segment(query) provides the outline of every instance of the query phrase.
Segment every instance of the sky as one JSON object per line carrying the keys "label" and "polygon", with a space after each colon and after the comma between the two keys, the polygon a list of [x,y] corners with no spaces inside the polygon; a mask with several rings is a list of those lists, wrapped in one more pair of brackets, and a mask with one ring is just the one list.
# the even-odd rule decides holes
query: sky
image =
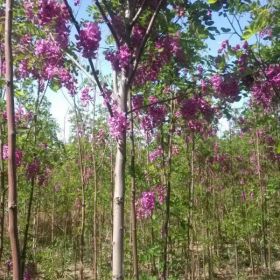
{"label": "sky", "polygon": [[[51,108],[50,112],[55,119],[59,125],[60,129],[58,136],[61,141],[67,142],[70,133],[69,112],[72,107],[72,102],[71,98],[67,93],[67,91],[63,89],[58,92],[53,92],[49,89],[46,96],[51,103]],[[208,46],[207,53],[211,55],[216,55],[222,41],[228,39],[231,45],[235,45],[241,42],[237,35],[226,35],[222,34],[216,36],[216,40],[208,39],[206,42]],[[105,42],[105,38],[108,34],[106,27],[101,27],[102,39],[99,52],[96,61],[95,60],[96,69],[100,69],[103,74],[109,74],[111,70],[109,63],[104,59],[103,53],[106,46]],[[230,25],[227,20],[223,17],[216,14],[218,13],[212,13],[212,17],[215,23],[215,25],[219,30],[221,27],[230,28]],[[81,1],[82,4],[74,9],[77,18],[80,22],[80,20],[88,18],[86,8],[87,5],[82,5],[88,1]],[[224,131],[228,129],[228,123],[226,119],[221,119],[219,125],[220,135]],[[248,17],[243,17],[239,19],[242,27],[245,26],[248,21]],[[76,32],[73,26],[71,29],[71,39],[74,39]],[[242,102],[239,102],[234,105],[235,108],[242,107]],[[73,0],[69,0],[71,6],[74,7]]]}

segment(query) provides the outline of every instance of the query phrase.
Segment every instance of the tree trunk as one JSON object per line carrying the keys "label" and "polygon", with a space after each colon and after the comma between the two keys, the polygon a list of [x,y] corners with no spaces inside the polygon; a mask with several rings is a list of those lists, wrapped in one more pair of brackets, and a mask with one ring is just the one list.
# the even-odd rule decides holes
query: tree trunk
{"label": "tree trunk", "polygon": [[[133,273],[134,279],[139,280],[138,263],[137,240],[137,228],[136,211],[135,207],[136,193],[136,182],[135,161],[135,153],[134,132],[134,124],[133,113],[131,113],[130,120],[130,127],[131,131],[130,135],[131,143],[131,174],[132,178],[131,187],[131,228],[132,244],[133,266]],[[132,96],[130,96],[130,110],[132,110]]]}
{"label": "tree trunk", "polygon": [[13,73],[12,41],[12,36],[13,0],[6,0],[5,29],[5,51],[6,73],[5,77],[6,79],[6,92],[8,131],[8,212],[9,226],[8,224],[9,232],[12,258],[13,266],[13,279],[17,280],[21,279],[20,260],[20,250],[18,234],[17,209],[17,194],[16,171],[16,135],[15,126],[14,103]]}
{"label": "tree trunk", "polygon": [[4,171],[3,154],[3,139],[2,141],[3,133],[3,125],[1,122],[0,127],[0,174],[0,264],[2,259],[4,247],[4,235],[5,215],[5,195],[6,191],[5,186],[5,175]]}
{"label": "tree trunk", "polygon": [[[163,250],[163,269],[161,279],[164,280],[168,279],[168,245],[169,233],[170,211],[170,205],[171,183],[171,179],[172,165],[171,167],[172,159],[172,143],[173,139],[172,139],[174,127],[174,122],[172,118],[171,121],[168,137],[168,149],[167,162],[167,166],[165,166],[164,158],[163,161],[164,169],[167,168],[167,169],[164,173],[165,181],[167,190],[166,195],[166,200],[165,219],[164,224],[162,229],[163,235],[163,243],[164,241]],[[171,115],[173,115],[174,109],[174,102],[172,99],[171,104]],[[164,148],[163,145],[163,140],[162,143],[162,149]]]}
{"label": "tree trunk", "polygon": [[[117,141],[117,149],[115,163],[114,186],[113,209],[113,250],[112,279],[120,280],[124,279],[124,227],[124,204],[125,182],[125,173],[126,151],[126,131],[123,131],[121,137]],[[119,109],[126,114],[127,112],[127,91],[125,74],[122,73],[120,84],[118,92],[119,104]]]}

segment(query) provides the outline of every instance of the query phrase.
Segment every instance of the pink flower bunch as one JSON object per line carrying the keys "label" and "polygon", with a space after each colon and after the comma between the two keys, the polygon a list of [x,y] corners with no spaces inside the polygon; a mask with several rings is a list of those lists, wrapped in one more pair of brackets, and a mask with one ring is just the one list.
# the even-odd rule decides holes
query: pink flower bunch
{"label": "pink flower bunch", "polygon": [[[40,76],[45,80],[57,79],[61,84],[63,86],[68,89],[71,95],[75,95],[76,91],[75,85],[76,81],[75,80],[69,71],[69,70],[64,67],[62,57],[63,57],[62,48],[58,42],[50,38],[46,39],[41,39],[35,42],[35,54],[40,57],[43,61],[43,67],[41,71]],[[27,75],[26,71],[28,71],[27,66],[23,68],[24,72],[19,74],[22,76],[26,76]]]}
{"label": "pink flower bunch", "polygon": [[95,58],[96,56],[99,45],[99,43],[101,39],[101,33],[99,28],[97,24],[92,22],[86,22],[80,32],[80,34],[76,36],[77,40],[78,40],[77,44],[77,48],[82,51],[82,55],[86,58]]}
{"label": "pink flower bunch", "polygon": [[218,50],[219,53],[223,53],[221,52],[226,51],[229,46],[229,41],[227,40],[226,40],[222,41],[222,42],[219,49]]}
{"label": "pink flower bunch", "polygon": [[20,122],[30,122],[33,118],[34,116],[32,112],[29,112],[25,110],[23,106],[18,106],[15,111],[15,120],[17,123]]}
{"label": "pink flower bunch", "polygon": [[151,217],[152,214],[155,207],[155,193],[151,191],[147,192],[144,192],[142,193],[140,198],[136,201],[136,215],[138,219],[144,219],[150,217]]}
{"label": "pink flower bunch", "polygon": [[28,77],[29,77],[31,71],[28,64],[28,60],[26,59],[24,59],[19,62],[16,74],[20,79],[24,79]]}
{"label": "pink flower bunch", "polygon": [[273,86],[279,89],[280,87],[280,65],[270,65],[266,71],[265,72],[266,75],[268,80],[271,84]]}
{"label": "pink flower bunch", "polygon": [[180,45],[180,40],[179,36],[166,36],[160,38],[156,41],[155,46],[156,52],[151,55],[147,63],[144,63],[138,67],[135,77],[134,83],[137,85],[142,85],[149,81],[155,81],[164,65],[170,62],[171,58],[174,57],[177,61],[184,62],[185,58],[183,50]]}
{"label": "pink flower bunch", "polygon": [[[68,43],[68,39],[70,31],[68,24],[69,24],[70,16],[66,7],[65,4],[55,0],[39,0],[38,7],[38,12],[37,16],[39,25],[43,26],[50,25],[55,29],[56,34],[55,38],[57,42],[62,48],[66,48]],[[37,21],[33,16],[30,20]]]}
{"label": "pink flower bunch", "polygon": [[28,164],[27,167],[26,174],[28,179],[30,180],[36,177],[36,175],[38,175],[40,168],[40,164],[39,160],[35,159],[33,162]]}
{"label": "pink flower bunch", "polygon": [[124,112],[117,110],[119,109],[114,109],[113,114],[113,116],[109,118],[109,125],[111,136],[115,138],[116,139],[122,139],[129,126],[129,124],[126,116]]}
{"label": "pink flower bunch", "polygon": [[260,35],[261,39],[262,38],[272,37],[272,29],[271,27],[267,27],[265,28],[261,31],[259,35]]}
{"label": "pink flower bunch", "polygon": [[102,98],[103,96],[104,105],[112,105],[113,101],[112,96],[112,91],[106,87],[104,89],[103,87]]}
{"label": "pink flower bunch", "polygon": [[75,83],[76,85],[76,81],[73,77],[68,69],[64,68],[60,68],[58,74],[58,78],[62,85],[63,86],[69,91],[70,95],[74,96],[76,93],[76,88]]}
{"label": "pink flower bunch", "polygon": [[141,128],[144,132],[145,134],[148,138],[149,139],[151,138],[151,134],[153,129],[153,126],[152,121],[149,115],[144,115],[140,116],[140,124]]}
{"label": "pink flower bunch", "polygon": [[[16,163],[17,166],[20,166],[22,160],[23,154],[21,150],[17,149],[16,149],[15,153]],[[8,146],[9,145],[5,144],[3,146],[3,160],[7,160],[8,158]]]}
{"label": "pink flower bunch", "polygon": [[221,75],[215,74],[217,75],[212,76],[211,81],[212,87],[214,91],[214,96],[218,97],[219,98],[227,100],[225,101],[233,102],[237,100],[238,98],[239,93],[239,89],[238,80],[232,75],[231,74]]}
{"label": "pink flower bunch", "polygon": [[172,156],[174,156],[179,155],[180,151],[179,147],[176,145],[172,145],[172,149],[171,152]]}
{"label": "pink flower bunch", "polygon": [[136,94],[138,95],[134,95],[132,98],[132,109],[136,111],[137,112],[139,112],[142,107],[143,107],[144,101],[144,96],[141,94]]}
{"label": "pink flower bunch", "polygon": [[144,36],[146,30],[142,27],[140,25],[136,24],[136,26],[135,24],[132,30],[132,34],[131,38],[132,44],[133,46],[138,47],[140,43],[141,43]]}
{"label": "pink flower bunch", "polygon": [[82,89],[81,93],[81,97],[80,99],[83,105],[84,106],[88,106],[90,102],[90,100],[91,102],[93,98],[90,95],[90,91],[92,90],[88,87],[86,87]]}
{"label": "pink flower bunch", "polygon": [[190,130],[190,131],[198,133],[203,133],[204,131],[204,126],[202,122],[198,120],[189,120],[187,123],[188,127]]}
{"label": "pink flower bunch", "polygon": [[30,19],[33,19],[34,17],[34,7],[35,7],[34,3],[35,5],[34,1],[30,0],[24,0],[23,3],[23,5],[26,17]]}
{"label": "pink flower bunch", "polygon": [[52,23],[54,21],[58,20],[58,18],[62,18],[64,21],[68,21],[70,19],[69,14],[67,8],[64,4],[65,3],[59,3],[59,1],[53,0],[39,0],[38,9],[38,15],[39,23],[40,25],[44,25]]}
{"label": "pink flower bunch", "polygon": [[131,51],[125,43],[124,45],[120,46],[119,50],[115,51],[107,51],[105,52],[105,56],[106,60],[110,61],[113,69],[116,71],[120,71],[123,69],[127,69],[127,68],[129,65],[132,57],[132,53]]}
{"label": "pink flower bunch", "polygon": [[161,147],[158,147],[158,148],[154,150],[151,152],[150,151],[149,157],[149,161],[152,162],[153,162],[159,158],[163,156],[163,151]]}
{"label": "pink flower bunch", "polygon": [[149,99],[148,114],[151,120],[153,127],[156,127],[162,124],[165,119],[167,112],[167,110],[164,104],[157,103],[159,102],[158,98],[154,96],[150,96]]}
{"label": "pink flower bunch", "polygon": [[156,48],[160,53],[160,58],[164,63],[164,64],[168,63],[171,57],[175,57],[178,61],[183,61],[184,59],[184,53],[182,47],[181,49],[180,41],[180,37],[178,36],[166,36],[158,39],[155,46]]}
{"label": "pink flower bunch", "polygon": [[187,99],[183,101],[182,100],[181,113],[182,117],[187,120],[196,119],[197,119],[199,114],[202,114],[204,118],[209,122],[212,118],[214,114],[214,110],[211,106],[204,98],[200,97],[192,97],[194,98]]}
{"label": "pink flower bunch", "polygon": [[265,71],[265,77],[261,80],[255,82],[252,87],[252,94],[253,102],[254,102],[258,105],[262,105],[265,110],[269,110],[272,104],[274,96],[276,95],[275,90],[280,90],[280,65],[270,65]]}
{"label": "pink flower bunch", "polygon": [[48,39],[41,39],[36,41],[35,44],[35,49],[34,51],[35,55],[40,57],[49,65],[56,66],[61,64],[62,62],[62,51],[60,46],[57,42],[50,38],[46,38]]}
{"label": "pink flower bunch", "polygon": [[166,189],[163,185],[157,185],[153,187],[153,190],[156,195],[157,199],[159,204],[162,205],[164,202],[167,194]]}
{"label": "pink flower bunch", "polygon": [[6,64],[4,60],[2,58],[0,61],[0,77],[4,77],[5,75],[6,68]]}

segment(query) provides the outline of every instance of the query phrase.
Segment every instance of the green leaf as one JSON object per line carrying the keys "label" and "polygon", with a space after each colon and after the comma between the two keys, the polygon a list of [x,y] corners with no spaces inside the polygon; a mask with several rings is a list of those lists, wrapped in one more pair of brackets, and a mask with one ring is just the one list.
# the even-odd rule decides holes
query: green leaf
{"label": "green leaf", "polygon": [[208,3],[211,4],[215,4],[218,0],[208,0]]}
{"label": "green leaf", "polygon": [[279,142],[276,149],[276,153],[279,154],[280,154],[280,144]]}
{"label": "green leaf", "polygon": [[228,28],[221,27],[221,30],[226,33],[230,32],[231,30],[232,29]]}
{"label": "green leaf", "polygon": [[242,37],[244,40],[247,40],[255,34],[255,32],[254,31],[250,29],[246,29],[243,34]]}

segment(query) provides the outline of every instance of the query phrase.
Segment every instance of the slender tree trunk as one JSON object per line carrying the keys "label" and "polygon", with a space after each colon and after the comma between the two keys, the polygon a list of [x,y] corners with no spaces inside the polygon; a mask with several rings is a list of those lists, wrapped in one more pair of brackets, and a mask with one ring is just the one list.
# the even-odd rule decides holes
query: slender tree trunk
{"label": "slender tree trunk", "polygon": [[258,181],[260,189],[261,197],[261,213],[262,231],[262,235],[263,247],[264,261],[266,272],[268,269],[268,261],[267,242],[267,232],[266,213],[267,211],[265,193],[265,189],[263,185],[263,183],[261,171],[260,152],[259,143],[259,136],[257,130],[256,133],[256,147],[257,165]]}
{"label": "slender tree trunk", "polygon": [[5,192],[6,194],[5,185],[5,175],[4,171],[3,152],[3,139],[2,141],[3,135],[3,125],[1,121],[0,128],[0,264],[2,259],[4,246],[4,235],[5,215]]}
{"label": "slender tree trunk", "polygon": [[[165,179],[167,191],[166,196],[166,206],[165,219],[163,227],[163,240],[164,244],[163,251],[163,268],[162,275],[161,279],[164,280],[168,279],[168,243],[169,233],[170,211],[170,205],[171,183],[171,175],[172,151],[172,140],[173,142],[172,136],[174,128],[174,122],[172,118],[171,121],[168,137],[168,147],[167,168],[167,173],[165,170]],[[174,102],[172,99],[171,104],[171,116],[173,116],[174,106]]]}
{"label": "slender tree trunk", "polygon": [[[97,229],[98,225],[97,214],[97,198],[98,184],[97,171],[97,167],[96,152],[97,150],[95,146],[95,140],[93,140],[91,146],[93,163],[94,181],[94,187],[93,192],[94,190],[93,205],[93,272],[94,280],[97,280],[99,272],[98,269],[98,255],[97,251],[98,245]],[[93,105],[93,117],[92,134],[94,135],[95,132],[94,127],[95,129],[96,108],[96,94],[94,94]],[[101,238],[99,238],[100,244],[101,246]],[[102,259],[100,262],[99,263],[102,263]],[[100,260],[101,258],[101,253],[100,255]]]}
{"label": "slender tree trunk", "polygon": [[94,280],[97,280],[98,275],[97,260],[97,245],[98,247],[97,240],[97,189],[98,183],[96,165],[96,160],[94,148],[92,145],[93,164],[94,172],[94,192],[93,211],[93,251],[94,249],[93,256],[93,268]]}
{"label": "slender tree trunk", "polygon": [[[35,176],[38,174],[34,174],[31,180],[31,187],[28,205],[28,210],[26,220],[26,224],[24,234],[21,256],[21,269],[23,276],[24,274],[26,260],[26,256],[28,247],[28,237],[31,220],[32,209],[34,193],[35,181]],[[36,146],[37,142],[37,117],[39,104],[40,94],[40,85],[38,85],[37,99],[36,100],[35,106],[34,125],[34,146]],[[34,158],[36,158],[36,156],[34,153]]]}
{"label": "slender tree trunk", "polygon": [[[86,212],[85,214],[86,209],[85,200],[85,184],[84,173],[83,156],[82,145],[80,136],[78,131],[77,130],[78,149],[79,157],[80,181],[81,179],[81,217],[80,240],[80,268],[79,266],[80,274],[80,279],[83,280],[84,278],[84,254],[85,240],[84,236],[85,230],[85,218]],[[75,99],[73,99],[74,103],[74,107],[76,120],[76,129],[78,130],[79,129],[79,125],[77,107],[75,101]]]}
{"label": "slender tree trunk", "polygon": [[23,244],[21,256],[21,270],[24,275],[26,257],[28,245],[28,236],[30,224],[31,217],[32,203],[33,203],[34,187],[35,183],[34,178],[32,178],[31,185],[30,195],[28,204],[28,208],[26,222],[24,234]]}
{"label": "slender tree trunk", "polygon": [[8,208],[9,228],[9,232],[11,248],[13,267],[13,280],[21,280],[20,257],[20,250],[18,232],[17,209],[17,193],[16,170],[16,159],[15,155],[16,149],[16,135],[15,126],[14,103],[13,73],[12,41],[12,31],[13,9],[13,0],[6,0],[5,29],[5,51],[6,73],[5,77],[6,79],[6,94],[7,110],[8,132]]}
{"label": "slender tree trunk", "polygon": [[[131,186],[131,227],[132,243],[133,265],[133,269],[134,279],[139,280],[138,263],[137,241],[137,228],[136,211],[135,207],[136,193],[136,182],[135,161],[135,153],[134,132],[134,124],[133,113],[131,113],[130,120],[130,127],[131,131],[130,135],[131,145],[131,177],[132,175],[131,181],[132,179]],[[132,96],[130,96],[130,110],[132,110]]]}
{"label": "slender tree trunk", "polygon": [[195,138],[193,134],[192,137],[191,149],[190,168],[190,183],[188,189],[188,194],[189,204],[188,202],[189,208],[188,218],[187,235],[187,246],[186,265],[186,269],[185,276],[187,280],[189,274],[191,279],[192,276],[191,265],[191,260],[193,259],[192,250],[191,246],[192,248],[193,239],[192,237],[193,235],[191,231],[192,225],[193,207],[193,203],[194,183],[194,162],[195,142]]}
{"label": "slender tree trunk", "polygon": [[[124,211],[125,177],[126,148],[126,131],[123,131],[121,137],[117,141],[117,149],[115,162],[114,185],[113,212],[113,250],[112,279],[120,280],[124,280]],[[127,91],[126,78],[124,73],[122,73],[118,92],[119,102],[120,108],[123,113],[127,114]]]}

